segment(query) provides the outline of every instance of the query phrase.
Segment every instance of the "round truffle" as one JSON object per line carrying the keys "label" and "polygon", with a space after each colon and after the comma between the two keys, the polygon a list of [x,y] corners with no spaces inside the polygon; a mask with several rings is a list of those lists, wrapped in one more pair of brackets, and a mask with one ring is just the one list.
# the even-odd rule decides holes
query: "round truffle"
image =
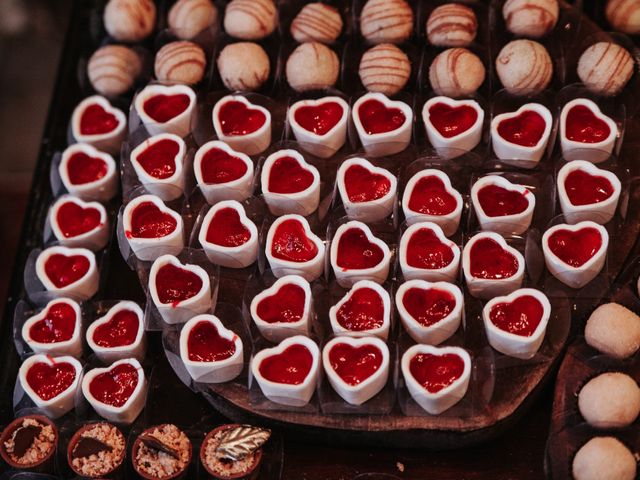
{"label": "round truffle", "polygon": [[247,40],[255,40],[264,38],[271,34],[275,29],[277,25],[277,11],[273,0],[233,0],[227,5],[224,20],[224,28],[227,33],[234,37]]}
{"label": "round truffle", "polygon": [[363,85],[368,91],[375,92],[380,92],[390,96],[395,94],[404,88],[409,78],[411,71],[411,65],[408,57],[401,49],[392,44],[380,44],[371,48],[365,52],[361,59],[359,69],[359,75]]}
{"label": "round truffle", "polygon": [[515,40],[504,46],[496,59],[496,70],[501,83],[508,92],[514,95],[534,95],[544,90],[551,81],[553,73],[553,66],[552,61],[545,47],[537,42],[529,40]]}
{"label": "round truffle", "polygon": [[550,33],[554,28],[558,20],[559,12],[558,0],[507,0],[503,6],[502,14],[507,28],[513,35],[535,38],[540,38]]}
{"label": "round truffle", "polygon": [[204,51],[197,44],[187,41],[176,41],[165,45],[157,52],[155,60],[155,73],[158,80],[162,81],[192,85],[197,83],[203,78],[206,61]]}
{"label": "round truffle", "polygon": [[598,42],[586,49],[580,57],[577,69],[578,76],[587,88],[596,93],[607,96],[617,95],[626,85],[633,74],[634,64],[632,57],[626,49],[614,43],[606,42]]}
{"label": "round truffle", "polygon": [[238,42],[226,46],[221,52],[217,60],[217,65],[219,73],[223,83],[227,89],[234,91],[253,91],[259,89],[269,77],[270,69],[270,63],[269,58],[263,48],[257,44],[250,42]]}
{"label": "round truffle", "polygon": [[432,88],[437,94],[451,97],[472,96],[482,84],[485,77],[485,68],[481,60],[474,54],[468,50],[463,48],[454,48],[446,50],[438,55],[431,64],[429,71],[429,78]]}
{"label": "round truffle", "polygon": [[338,77],[339,69],[339,59],[335,52],[323,44],[315,42],[301,44],[295,49],[288,58],[286,65],[286,75],[289,85],[295,90],[300,92],[305,91],[329,88],[335,85]]}
{"label": "round truffle", "polygon": [[596,308],[587,321],[585,328],[585,341],[592,347],[607,355],[620,359],[631,357],[640,347],[640,317],[630,310],[621,305],[614,303],[607,303]]}
{"label": "round truffle", "polygon": [[608,0],[605,9],[605,14],[609,22],[614,29],[630,35],[636,35],[640,34],[640,3],[636,0]]}
{"label": "round truffle", "polygon": [[296,41],[301,43],[308,42],[333,43],[339,36],[343,27],[343,22],[339,12],[335,7],[322,3],[310,3],[304,6],[292,22],[290,29],[291,35]]}
{"label": "round truffle", "polygon": [[188,40],[193,38],[217,21],[218,15],[217,9],[210,0],[178,0],[171,8],[168,15],[168,21],[169,27],[176,36],[183,40]]}
{"label": "round truffle", "polygon": [[125,42],[138,42],[149,36],[153,31],[156,19],[156,8],[153,0],[110,0],[105,7],[103,20],[105,28],[109,35],[117,40]]}
{"label": "round truffle", "polygon": [[624,444],[614,437],[594,437],[582,446],[576,454],[573,461],[572,472],[575,480],[634,480],[636,477],[636,461],[634,456]]}
{"label": "round truffle", "polygon": [[427,21],[426,27],[428,40],[433,45],[440,47],[465,47],[472,43],[476,36],[478,25],[477,19],[473,9],[464,5],[453,3],[449,3],[436,7],[430,15]]}
{"label": "round truffle", "polygon": [[360,29],[363,36],[368,42],[376,44],[381,43],[402,43],[410,37],[413,30],[413,11],[407,2],[403,0],[368,0],[361,11],[360,20]]}
{"label": "round truffle", "polygon": [[119,45],[106,45],[95,51],[88,62],[87,71],[89,79],[94,89],[101,94],[107,96],[116,96],[124,93],[131,89],[135,81],[141,72],[142,66],[140,58],[133,50],[127,47]]}
{"label": "round truffle", "polygon": [[605,428],[627,426],[634,422],[640,413],[640,389],[634,379],[623,373],[611,372],[602,374],[590,380],[581,390],[578,397],[578,404],[580,412],[587,422],[599,428]]}

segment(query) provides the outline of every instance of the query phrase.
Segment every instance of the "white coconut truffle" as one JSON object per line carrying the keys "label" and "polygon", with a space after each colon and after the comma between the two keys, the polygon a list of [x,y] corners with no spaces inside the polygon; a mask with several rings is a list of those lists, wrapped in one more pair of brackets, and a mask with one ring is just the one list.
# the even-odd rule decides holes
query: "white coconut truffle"
{"label": "white coconut truffle", "polygon": [[605,14],[609,22],[614,29],[630,35],[636,35],[640,34],[640,2],[637,0],[608,0],[605,9]]}
{"label": "white coconut truffle", "polygon": [[269,58],[264,50],[260,45],[250,42],[240,42],[226,45],[221,52],[217,60],[217,66],[222,82],[228,90],[253,91],[258,89],[267,81],[270,71],[270,63]]}
{"label": "white coconut truffle", "polygon": [[366,40],[371,43],[401,43],[408,39],[412,34],[414,17],[413,12],[409,4],[404,0],[368,0],[361,11],[360,20],[360,27],[361,33]]}
{"label": "white coconut truffle", "polygon": [[411,64],[406,54],[399,48],[392,44],[380,44],[371,48],[365,52],[361,59],[359,67],[359,75],[364,87],[369,91],[374,92],[380,92],[389,96],[394,95],[404,88],[410,76],[411,70]]}
{"label": "white coconut truffle", "polygon": [[206,59],[205,54],[201,47],[192,42],[186,41],[177,41],[166,44],[157,52],[155,60],[155,72],[157,79],[161,81],[191,85],[198,83],[203,77],[206,64]]}
{"label": "white coconut truffle", "polygon": [[508,0],[504,3],[502,13],[507,29],[515,35],[534,38],[540,38],[550,33],[554,28],[557,23],[559,14],[559,6],[557,0]]}
{"label": "white coconut truffle", "polygon": [[295,49],[288,58],[286,65],[286,75],[289,85],[298,92],[311,90],[324,89],[334,86],[337,80],[339,72],[339,59],[335,52],[323,44],[317,42],[303,43]]}
{"label": "white coconut truffle", "polygon": [[277,25],[277,11],[273,0],[233,0],[226,6],[224,21],[224,28],[227,33],[234,37],[246,40],[255,40],[264,38],[271,34],[275,29]]}
{"label": "white coconut truffle", "polygon": [[607,355],[621,359],[629,357],[635,353],[640,347],[640,317],[625,307],[616,303],[607,303],[596,308],[587,321],[585,328],[585,341],[592,347]]}
{"label": "white coconut truffle", "polygon": [[599,94],[610,96],[618,94],[626,85],[633,74],[634,62],[629,52],[619,45],[611,42],[598,42],[586,49],[582,54],[579,60],[577,70],[578,76],[587,88]]}
{"label": "white coconut truffle", "polygon": [[106,96],[115,96],[123,94],[131,89],[135,81],[141,72],[142,66],[140,58],[137,53],[127,47],[119,45],[107,45],[96,50],[89,60],[87,67],[87,73],[90,81],[94,89],[98,92]]}
{"label": "white coconut truffle", "polygon": [[168,21],[169,27],[176,36],[183,40],[190,40],[207,28],[217,22],[218,17],[218,13],[217,9],[210,0],[178,0],[171,8],[168,15]]}
{"label": "white coconut truffle", "polygon": [[469,96],[473,95],[482,84],[485,78],[485,68],[482,62],[475,54],[468,50],[463,48],[452,48],[440,53],[433,61],[429,70],[429,78],[432,88],[437,94],[452,97],[456,97]]}
{"label": "white coconut truffle", "polygon": [[475,38],[477,33],[478,23],[475,13],[472,8],[465,5],[453,3],[448,3],[437,7],[432,11],[427,21],[426,28],[428,40],[433,45],[441,47],[465,47],[472,43]]}
{"label": "white coconut truffle", "polygon": [[550,84],[553,74],[553,63],[545,47],[537,42],[529,40],[515,40],[504,46],[496,59],[496,72],[504,88],[513,95],[534,95],[544,90]]}
{"label": "white coconut truffle", "polygon": [[635,380],[628,375],[618,372],[607,372],[594,378],[584,385],[579,394],[578,399],[579,410],[587,422],[599,428],[606,428],[627,426],[634,422],[640,413],[640,389]]}
{"label": "white coconut truffle", "polygon": [[105,28],[109,35],[117,40],[125,42],[138,42],[148,37],[152,32],[154,28],[156,20],[156,8],[153,0],[110,0],[105,7],[103,18]]}
{"label": "white coconut truffle", "polygon": [[573,476],[575,480],[634,480],[636,477],[636,461],[634,456],[631,452],[624,444],[614,437],[594,437],[586,443],[579,449],[574,458],[572,468]]}
{"label": "white coconut truffle", "polygon": [[290,29],[291,35],[299,43],[309,42],[332,43],[338,38],[343,28],[343,21],[339,12],[335,7],[322,3],[318,2],[316,3],[310,3],[304,6],[293,20]]}

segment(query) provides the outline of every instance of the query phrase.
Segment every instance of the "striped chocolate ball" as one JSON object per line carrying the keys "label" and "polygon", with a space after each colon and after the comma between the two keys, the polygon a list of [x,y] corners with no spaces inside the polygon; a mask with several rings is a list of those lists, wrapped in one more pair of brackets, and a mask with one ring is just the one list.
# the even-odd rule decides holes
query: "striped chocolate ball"
{"label": "striped chocolate ball", "polygon": [[233,0],[227,6],[225,11],[224,24],[225,31],[230,35],[237,38],[248,40],[252,40],[261,39],[269,35],[275,30],[277,23],[277,11],[273,0]]}
{"label": "striped chocolate ball", "polygon": [[472,9],[464,5],[453,3],[448,3],[435,8],[430,15],[427,21],[426,27],[428,40],[433,45],[441,47],[462,47],[467,46],[472,43],[476,36],[477,32],[478,24],[476,16]]}
{"label": "striped chocolate ball", "polygon": [[368,91],[375,92],[379,92],[389,95],[393,95],[403,89],[409,78],[411,71],[411,65],[409,59],[405,53],[396,46],[392,44],[380,44],[371,48],[364,53],[360,62],[359,71],[360,78],[364,86]]}
{"label": "striped chocolate ball", "polygon": [[640,2],[637,0],[608,0],[605,9],[605,14],[609,22],[614,29],[630,35],[636,35],[640,34]]}
{"label": "striped chocolate ball", "polygon": [[192,42],[186,41],[178,41],[169,43],[164,46],[157,52],[155,60],[155,74],[158,80],[163,81],[191,85],[199,82],[204,77],[204,70],[206,63],[205,54],[201,47]]}
{"label": "striped chocolate ball", "polygon": [[413,11],[407,2],[403,0],[368,0],[362,10],[360,17],[360,29],[363,36],[368,42],[376,44],[381,43],[402,43],[410,37],[413,30]]}
{"label": "striped chocolate ball", "polygon": [[104,24],[108,34],[117,40],[125,42],[137,42],[143,40],[151,34],[154,28],[156,19],[156,8],[153,0],[110,0],[105,7],[103,18]]}
{"label": "striped chocolate ball", "polygon": [[335,7],[318,2],[305,5],[294,19],[291,25],[290,30],[292,36],[296,41],[301,43],[314,41],[324,43],[333,43],[339,36],[343,27],[343,22],[339,12]]}
{"label": "striped chocolate ball", "polygon": [[432,88],[437,94],[452,97],[464,97],[473,95],[482,84],[485,78],[485,68],[482,62],[475,54],[468,50],[463,48],[451,48],[439,54],[433,61],[429,70],[429,78]]}
{"label": "striped chocolate ball", "polygon": [[502,11],[506,26],[509,31],[515,35],[533,38],[539,38],[544,36],[551,32],[555,26],[557,22],[559,14],[559,6],[557,0],[507,0],[504,5]]}
{"label": "striped chocolate ball", "polygon": [[208,27],[212,25],[217,21],[218,15],[217,9],[210,0],[178,0],[171,8],[168,15],[168,21],[169,27],[176,36],[181,39],[186,40],[193,38]]}
{"label": "striped chocolate ball", "polygon": [[582,54],[578,63],[577,72],[579,77],[588,89],[602,95],[610,96],[618,94],[626,85],[633,74],[634,62],[629,52],[618,44],[607,42],[598,42],[586,49]]}
{"label": "striped chocolate ball", "polygon": [[334,86],[338,78],[340,62],[335,52],[328,47],[321,43],[315,42],[300,44],[291,54],[286,63],[286,77],[289,84],[293,89],[299,92],[313,90],[325,89]]}
{"label": "striped chocolate ball", "polygon": [[90,81],[94,89],[101,94],[108,96],[116,96],[124,93],[131,89],[142,68],[140,57],[134,51],[127,47],[119,45],[108,45],[98,49],[91,57],[88,63],[87,72]]}
{"label": "striped chocolate ball", "polygon": [[553,74],[553,63],[545,47],[537,42],[529,40],[515,40],[504,46],[496,58],[496,72],[504,88],[513,95],[534,95],[544,90],[550,84]]}

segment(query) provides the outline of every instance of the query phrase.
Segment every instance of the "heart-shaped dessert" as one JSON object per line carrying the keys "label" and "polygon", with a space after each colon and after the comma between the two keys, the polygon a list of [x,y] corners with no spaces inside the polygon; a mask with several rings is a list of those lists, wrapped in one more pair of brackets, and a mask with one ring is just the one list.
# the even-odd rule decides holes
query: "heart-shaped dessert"
{"label": "heart-shaped dessert", "polygon": [[82,317],[80,307],[76,302],[70,299],[63,298],[50,301],[39,313],[27,319],[22,328],[22,338],[35,353],[45,353],[51,355],[63,355],[80,356],[82,352],[82,340],[80,335],[82,327]]}
{"label": "heart-shaped dessert", "polygon": [[337,126],[340,121],[345,117],[347,111],[339,101],[333,100],[328,100],[325,98],[311,104],[310,102],[297,106],[295,105],[291,107],[292,112],[290,118],[296,122],[300,127],[313,134],[319,136],[324,136]]}
{"label": "heart-shaped dessert", "polygon": [[506,117],[497,122],[497,132],[501,139],[505,141],[522,147],[531,148],[536,147],[541,141],[548,127],[546,119],[539,113],[529,107],[525,108],[521,108],[514,116]]}
{"label": "heart-shaped dessert", "polygon": [[147,86],[137,94],[134,103],[135,109],[146,129],[152,135],[164,133],[172,133],[182,137],[186,136],[190,131],[192,115],[196,101],[196,94],[191,88],[185,85],[167,85],[153,84]]}
{"label": "heart-shaped dessert", "polygon": [[368,99],[360,104],[357,109],[357,115],[365,132],[369,135],[373,135],[390,132],[399,129],[407,120],[407,119],[401,108],[389,107],[379,100],[375,99]]}
{"label": "heart-shaped dessert", "polygon": [[401,368],[409,392],[415,401],[430,414],[435,415],[439,414],[450,408],[457,403],[465,396],[470,378],[471,366],[471,359],[466,350],[458,347],[435,347],[418,344],[408,349],[402,357]]}
{"label": "heart-shaped dessert", "polygon": [[[560,127],[561,145],[565,160],[581,159],[594,163],[598,163],[607,159],[611,154],[615,145],[618,134],[618,128],[616,122],[602,113],[598,105],[593,101],[579,97],[569,102],[563,107],[560,117]],[[571,150],[581,149],[581,151],[572,153]]]}
{"label": "heart-shaped dessert", "polygon": [[471,129],[476,123],[479,117],[477,110],[468,104],[463,104],[456,106],[441,102],[435,103],[428,108],[428,119],[438,133],[445,138],[451,138],[459,135]]}
{"label": "heart-shaped dessert", "polygon": [[122,142],[126,134],[126,115],[120,110],[113,107],[107,99],[101,96],[96,95],[84,99],[74,110],[71,121],[72,135],[78,143],[85,143],[112,154],[118,153]]}
{"label": "heart-shaped dessert", "polygon": [[68,195],[61,197],[53,204],[49,213],[49,223],[54,236],[62,246],[73,247],[83,247],[93,250],[99,250],[105,247],[109,236],[109,225],[106,209],[99,202],[85,202],[78,198]]}
{"label": "heart-shaped dessert", "polygon": [[362,280],[355,283],[336,305],[332,306],[329,312],[329,316],[333,332],[339,335],[343,334],[354,336],[377,336],[386,340],[390,327],[390,316],[391,304],[388,291],[374,281]]}
{"label": "heart-shaped dessert", "polygon": [[86,300],[97,292],[99,279],[94,252],[83,248],[73,248],[54,246],[43,250],[36,259],[36,275],[46,290],[62,295],[74,296],[81,300]]}
{"label": "heart-shaped dessert", "polygon": [[118,182],[115,162],[111,156],[98,150],[87,144],[75,144],[66,148],[63,152],[58,170],[61,180],[65,188],[69,193],[86,201],[108,201],[117,193]]}
{"label": "heart-shaped dessert", "polygon": [[576,231],[560,229],[549,235],[547,243],[551,252],[565,263],[574,268],[582,267],[586,263],[601,249],[603,242],[603,238],[598,229],[591,227],[585,227]]}
{"label": "heart-shaped dessert", "polygon": [[165,123],[186,111],[190,103],[190,97],[186,94],[175,94],[171,95],[157,94],[145,100],[143,104],[143,111],[157,123]]}
{"label": "heart-shaped dessert", "polygon": [[402,235],[399,248],[399,261],[405,280],[418,279],[433,281],[448,281],[453,282],[457,275],[460,258],[460,248],[453,242],[445,237],[444,232],[437,224],[430,222],[419,222],[410,226]]}
{"label": "heart-shaped dessert", "polygon": [[269,146],[271,139],[271,114],[266,108],[252,103],[245,97],[241,95],[228,95],[219,100],[214,106],[212,114],[215,132],[219,139],[227,143],[232,148],[248,155],[255,155],[261,153]]}
{"label": "heart-shaped dessert", "polygon": [[104,363],[109,363],[126,358],[135,358],[143,360],[146,349],[146,345],[144,333],[144,313],[137,303],[129,301],[121,301],[109,309],[107,313],[91,324],[87,330],[87,342],[98,358]]}
{"label": "heart-shaped dessert", "polygon": [[106,110],[103,105],[96,103],[91,103],[81,113],[79,124],[79,131],[81,135],[88,136],[103,135],[114,131],[119,126],[120,122],[116,115],[111,111]]}
{"label": "heart-shaped dessert", "polygon": [[565,135],[567,139],[575,142],[592,144],[604,142],[611,133],[611,129],[605,120],[599,117],[587,106],[578,104],[570,108],[567,112],[565,123]]}
{"label": "heart-shaped dessert", "polygon": [[379,393],[387,383],[389,371],[389,351],[385,342],[377,338],[362,338],[338,337],[328,341],[323,350],[323,366],[333,388],[344,400],[353,405],[361,405]]}

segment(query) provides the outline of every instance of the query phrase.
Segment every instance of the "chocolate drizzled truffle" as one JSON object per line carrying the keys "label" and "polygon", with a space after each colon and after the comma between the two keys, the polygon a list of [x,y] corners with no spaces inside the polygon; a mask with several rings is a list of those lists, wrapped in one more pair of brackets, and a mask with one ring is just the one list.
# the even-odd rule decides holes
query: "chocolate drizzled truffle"
{"label": "chocolate drizzled truffle", "polygon": [[636,460],[633,454],[624,444],[614,437],[594,437],[579,449],[574,458],[572,468],[572,473],[575,480],[634,480],[636,476]]}
{"label": "chocolate drizzled truffle", "polygon": [[241,39],[250,40],[261,39],[271,34],[275,29],[277,25],[277,11],[273,0],[233,0],[227,5],[224,20],[224,29],[230,35]]}
{"label": "chocolate drizzled truffle", "polygon": [[170,424],[163,424],[146,430],[135,440],[132,450],[132,460],[135,471],[144,478],[154,479],[175,478],[186,470],[191,460],[192,454],[192,446],[188,437],[177,426]]}
{"label": "chocolate drizzled truffle", "polygon": [[429,70],[429,80],[434,91],[438,94],[453,97],[469,96],[474,94],[484,81],[485,75],[485,68],[481,60],[469,50],[462,48],[452,48],[440,53],[433,61]]}
{"label": "chocolate drizzled truffle", "polygon": [[636,35],[640,34],[640,3],[636,0],[608,0],[605,9],[605,14],[609,22],[614,29],[630,35]]}
{"label": "chocolate drizzled truffle", "polygon": [[623,306],[615,303],[609,303],[602,305],[595,309],[587,321],[585,328],[585,339],[587,344],[605,354],[620,359],[627,358],[636,353],[640,347],[640,317],[630,310]]}
{"label": "chocolate drizzled truffle", "polygon": [[152,32],[154,28],[156,19],[156,8],[153,0],[110,0],[107,4],[105,8],[103,17],[105,28],[110,35],[117,40],[125,42],[138,42],[148,37]]}
{"label": "chocolate drizzled truffle", "polygon": [[75,473],[83,477],[96,478],[102,478],[118,469],[125,459],[126,441],[124,435],[114,426],[104,422],[85,426],[76,432],[69,443],[67,458],[69,465]]}
{"label": "chocolate drizzled truffle", "polygon": [[609,42],[598,42],[586,49],[582,54],[579,60],[577,70],[578,76],[588,89],[601,95],[610,96],[618,94],[626,85],[633,74],[634,64],[632,57],[626,49],[617,44]]}
{"label": "chocolate drizzled truffle", "polygon": [[496,72],[504,88],[513,95],[534,95],[544,90],[550,83],[553,73],[553,65],[550,57],[545,47],[537,42],[529,40],[515,40],[504,46],[496,59]]}
{"label": "chocolate drizzled truffle", "polygon": [[323,44],[315,42],[301,44],[292,52],[287,61],[286,66],[286,75],[289,85],[295,90],[300,92],[304,91],[329,88],[335,85],[338,77],[339,69],[339,59],[335,52]]}
{"label": "chocolate drizzled truffle", "polygon": [[270,69],[270,65],[269,58],[263,48],[257,44],[250,42],[238,42],[226,46],[221,52],[217,60],[217,66],[222,81],[226,88],[230,90],[251,91],[259,89],[269,77]]}
{"label": "chocolate drizzled truffle", "polygon": [[162,81],[178,83],[190,85],[197,83],[203,78],[206,61],[204,52],[201,47],[194,43],[187,41],[177,41],[165,45],[157,52],[155,60],[155,74],[158,80]]}
{"label": "chocolate drizzled truffle", "polygon": [[558,0],[507,0],[504,5],[502,12],[505,23],[508,30],[515,35],[533,38],[540,38],[550,33],[554,28],[558,20],[559,12]]}
{"label": "chocolate drizzled truffle", "polygon": [[426,24],[427,35],[429,42],[433,45],[440,47],[465,47],[472,43],[476,36],[477,32],[478,24],[476,16],[473,10],[469,7],[464,5],[453,3],[449,3],[436,7],[431,13]]}
{"label": "chocolate drizzled truffle", "polygon": [[359,69],[359,75],[363,85],[368,91],[375,92],[380,92],[390,96],[395,94],[404,88],[409,78],[411,71],[411,65],[408,57],[401,49],[392,44],[380,44],[371,48],[365,52],[361,59]]}
{"label": "chocolate drizzled truffle", "polygon": [[168,15],[168,21],[169,27],[176,36],[183,40],[188,40],[193,38],[210,26],[217,22],[218,17],[218,13],[217,9],[210,0],[178,0],[171,8]]}
{"label": "chocolate drizzled truffle", "polygon": [[290,30],[292,36],[296,41],[301,43],[308,42],[333,43],[339,36],[343,27],[343,22],[339,12],[335,7],[322,3],[318,2],[308,4],[303,7],[294,19],[291,25]]}
{"label": "chocolate drizzled truffle", "polygon": [[0,452],[2,457],[11,467],[20,469],[33,468],[40,466],[51,459],[57,447],[58,435],[56,427],[48,418],[38,415],[33,415],[16,419],[7,426],[0,436]]}
{"label": "chocolate drizzled truffle", "polygon": [[363,36],[368,42],[375,43],[402,43],[410,37],[413,29],[413,11],[407,2],[403,0],[368,0],[361,11],[360,20],[360,29]]}
{"label": "chocolate drizzled truffle", "polygon": [[127,47],[119,45],[107,45],[96,50],[89,60],[87,67],[87,73],[90,81],[94,89],[98,92],[106,96],[116,96],[124,93],[131,89],[142,68],[141,61],[137,53]]}

